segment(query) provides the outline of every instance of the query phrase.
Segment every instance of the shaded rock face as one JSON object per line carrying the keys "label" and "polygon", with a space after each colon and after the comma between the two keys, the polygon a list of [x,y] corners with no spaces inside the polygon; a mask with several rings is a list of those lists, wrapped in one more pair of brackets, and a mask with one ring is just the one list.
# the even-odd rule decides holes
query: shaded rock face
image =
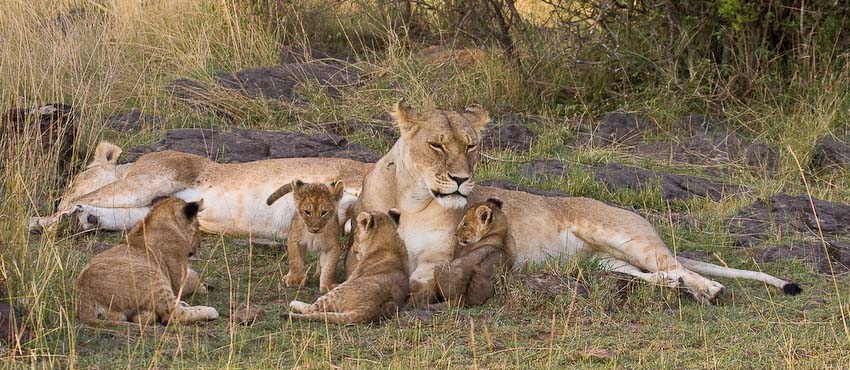
{"label": "shaded rock face", "polygon": [[697,196],[708,197],[714,200],[719,200],[725,196],[741,193],[746,190],[741,186],[716,182],[707,179],[691,176],[664,173],[618,164],[610,164],[595,170],[595,178],[603,182],[610,188],[628,188],[636,190],[644,190],[656,184],[660,184],[664,200],[687,199]]}
{"label": "shaded rock face", "polygon": [[567,197],[567,194],[557,190],[546,190],[524,186],[507,180],[499,180],[490,179],[476,182],[477,185],[500,188],[508,190],[519,191],[542,196],[549,197]]}
{"label": "shaded rock face", "polygon": [[0,120],[0,140],[5,143],[19,143],[27,141],[43,153],[54,152],[58,154],[61,170],[66,173],[73,162],[73,148],[77,131],[78,114],[71,106],[63,104],[48,104],[33,109],[23,108],[17,108],[6,111]]}
{"label": "shaded rock face", "polygon": [[349,143],[345,138],[334,134],[318,134],[312,135],[299,133],[243,130],[221,131],[209,129],[179,129],[168,132],[163,140],[154,144],[132,148],[126,151],[125,157],[127,161],[134,161],[144,154],[164,150],[174,150],[203,156],[219,162],[235,162],[239,163],[266,159],[304,157],[329,157],[346,158],[364,162],[376,162],[381,156],[360,145]]}
{"label": "shaded rock face", "polygon": [[[779,193],[765,200],[760,200],[743,209],[730,221],[728,229],[735,236],[737,245],[747,247],[759,245],[765,240],[773,236],[781,236],[799,234],[819,238],[818,222],[825,238],[831,240],[840,236],[846,236],[850,230],[850,205],[836,203],[815,199],[809,200],[808,195],[791,196],[784,193]],[[818,217],[816,218],[812,208],[813,203]]]}
{"label": "shaded rock face", "polygon": [[565,175],[565,168],[562,162],[557,159],[537,159],[521,165],[519,169],[520,174],[527,178],[548,177],[560,177]]}
{"label": "shaded rock face", "polygon": [[507,149],[515,151],[528,151],[537,139],[538,135],[528,127],[528,123],[536,121],[536,119],[516,114],[495,118],[488,126],[484,133],[482,140],[482,145],[485,150],[503,150]]}
{"label": "shaded rock face", "polygon": [[551,273],[525,273],[517,272],[512,275],[512,280],[518,283],[528,290],[541,294],[550,296],[567,295],[575,295],[579,297],[587,298],[590,295],[586,284],[573,278]]}
{"label": "shaded rock face", "polygon": [[764,249],[758,254],[757,259],[760,262],[773,262],[785,259],[797,259],[808,263],[815,267],[818,272],[823,274],[844,273],[850,271],[850,243],[845,242],[831,241],[824,243],[816,241],[803,241],[794,243],[789,246],[771,246]]}
{"label": "shaded rock face", "polygon": [[731,133],[714,133],[710,134],[703,134],[676,141],[665,141],[640,144],[629,150],[632,154],[655,159],[659,161],[669,161],[677,163],[700,165],[724,165],[733,164],[753,168],[763,168],[767,170],[774,170],[777,165],[777,154],[773,149],[763,144],[750,143]]}
{"label": "shaded rock face", "polygon": [[[0,302],[0,343],[13,344],[17,343],[16,335],[21,336],[21,343],[28,341],[31,337],[29,329],[24,325],[23,316],[16,311],[13,306],[5,302]],[[5,296],[5,292],[1,292]]]}
{"label": "shaded rock face", "polygon": [[838,140],[832,137],[824,137],[819,140],[816,146],[812,161],[812,166],[817,169],[824,169],[836,171],[850,171],[850,145],[847,144],[850,138],[846,138],[843,140]]}
{"label": "shaded rock face", "polygon": [[146,128],[160,123],[161,119],[158,117],[146,114],[136,109],[131,110],[131,111],[119,113],[108,117],[104,120],[105,125],[113,130],[121,132],[130,133],[138,132],[143,130]]}

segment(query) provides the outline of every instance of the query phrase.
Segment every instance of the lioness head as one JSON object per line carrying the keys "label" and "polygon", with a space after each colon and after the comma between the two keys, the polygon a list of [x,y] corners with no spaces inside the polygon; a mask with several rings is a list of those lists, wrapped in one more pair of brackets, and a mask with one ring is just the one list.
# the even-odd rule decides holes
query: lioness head
{"label": "lioness head", "polygon": [[127,235],[128,242],[131,246],[160,249],[164,254],[184,257],[188,258],[195,254],[200,246],[200,233],[197,215],[203,208],[203,200],[192,202],[186,202],[176,197],[162,197],[154,200],[152,208],[143,220],[133,227]]}
{"label": "lioness head", "polygon": [[434,110],[424,113],[418,112],[401,100],[396,105],[392,115],[398,122],[402,138],[406,144],[404,156],[408,166],[421,185],[427,188],[432,196],[443,206],[449,208],[461,208],[467,206],[467,197],[472,192],[474,184],[473,177],[479,154],[479,146],[483,129],[489,121],[488,112],[478,106],[471,106],[462,112]]}
{"label": "lioness head", "polygon": [[58,210],[66,210],[71,204],[69,203],[93,191],[119,180],[117,165],[118,158],[122,151],[120,147],[104,141],[99,144],[96,148],[94,158],[84,171],[80,172],[71,180],[66,192],[63,195]]}
{"label": "lioness head", "polygon": [[271,205],[278,199],[291,191],[294,195],[297,212],[297,216],[303,219],[308,231],[312,233],[318,233],[322,231],[329,221],[337,217],[337,210],[344,193],[344,183],[340,181],[335,181],[328,184],[320,183],[305,183],[300,180],[295,180],[290,184],[286,184],[273,193],[267,200],[267,204]]}
{"label": "lioness head", "polygon": [[501,212],[502,201],[497,198],[490,198],[483,202],[479,203],[472,206],[466,211],[462,220],[458,226],[456,233],[457,240],[463,246],[476,243],[489,234],[497,218],[505,216]]}

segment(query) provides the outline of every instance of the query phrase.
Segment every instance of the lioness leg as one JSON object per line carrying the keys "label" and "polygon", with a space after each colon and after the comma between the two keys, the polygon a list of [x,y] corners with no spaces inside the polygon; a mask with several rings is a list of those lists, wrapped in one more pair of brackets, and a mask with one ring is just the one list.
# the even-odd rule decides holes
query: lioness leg
{"label": "lioness leg", "polygon": [[287,287],[301,287],[306,281],[306,245],[299,243],[293,239],[288,239],[287,244],[288,272],[284,277],[285,283]]}
{"label": "lioness leg", "polygon": [[436,298],[437,288],[436,282],[434,276],[434,272],[437,267],[443,263],[436,262],[429,262],[419,264],[410,276],[409,280],[409,284],[410,299],[411,303],[417,306],[423,306],[429,304]]}

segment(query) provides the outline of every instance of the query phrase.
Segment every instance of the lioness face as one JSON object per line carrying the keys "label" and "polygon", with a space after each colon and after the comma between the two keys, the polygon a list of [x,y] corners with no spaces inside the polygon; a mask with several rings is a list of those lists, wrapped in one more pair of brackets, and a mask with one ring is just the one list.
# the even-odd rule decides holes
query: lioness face
{"label": "lioness face", "polygon": [[102,142],[96,149],[94,158],[85,170],[76,175],[70,182],[68,189],[63,195],[60,202],[59,210],[64,210],[70,207],[72,201],[81,197],[89,193],[119,180],[119,174],[117,161],[122,149],[110,143]]}
{"label": "lioness face", "polygon": [[427,188],[431,196],[443,206],[449,208],[466,208],[468,195],[472,192],[474,186],[473,175],[479,156],[479,146],[483,129],[489,121],[488,113],[476,105],[469,107],[463,112],[435,110],[425,113],[419,113],[403,102],[398,102],[393,113],[399,124],[402,137],[406,144],[405,160],[422,187]]}

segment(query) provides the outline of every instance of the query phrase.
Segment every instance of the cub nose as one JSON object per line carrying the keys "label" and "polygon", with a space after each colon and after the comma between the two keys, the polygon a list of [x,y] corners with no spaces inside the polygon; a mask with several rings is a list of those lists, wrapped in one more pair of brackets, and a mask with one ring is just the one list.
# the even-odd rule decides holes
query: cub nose
{"label": "cub nose", "polygon": [[459,177],[451,175],[449,175],[449,178],[452,180],[459,186],[468,181],[470,177]]}

